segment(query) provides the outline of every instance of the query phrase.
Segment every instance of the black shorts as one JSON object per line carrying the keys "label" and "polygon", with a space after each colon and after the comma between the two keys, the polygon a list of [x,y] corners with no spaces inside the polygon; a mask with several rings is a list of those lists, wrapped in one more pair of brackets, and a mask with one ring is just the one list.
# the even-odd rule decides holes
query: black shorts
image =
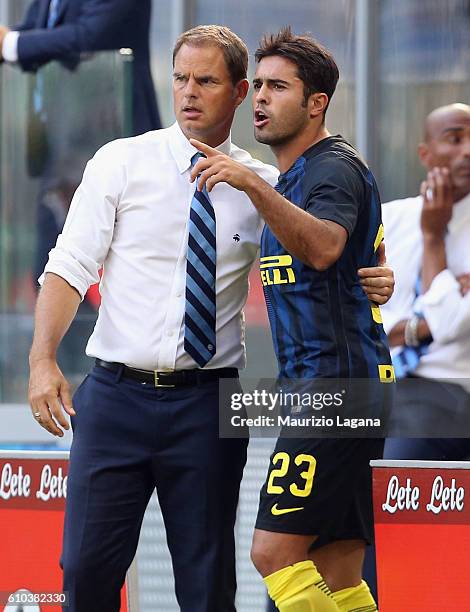
{"label": "black shorts", "polygon": [[371,469],[369,463],[371,459],[380,459],[383,454],[384,439],[333,439],[323,438],[309,439],[279,438],[271,458],[267,479],[261,490],[256,528],[274,532],[317,536],[313,548],[338,540],[347,539],[362,539],[369,543],[373,542],[373,518]]}

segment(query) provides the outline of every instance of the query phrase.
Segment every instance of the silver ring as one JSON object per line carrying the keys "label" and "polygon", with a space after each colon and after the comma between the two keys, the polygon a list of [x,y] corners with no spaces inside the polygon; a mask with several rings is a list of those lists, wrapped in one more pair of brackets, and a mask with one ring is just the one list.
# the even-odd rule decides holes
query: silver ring
{"label": "silver ring", "polygon": [[40,412],[35,412],[34,415],[35,418],[39,420],[40,420],[41,416]]}

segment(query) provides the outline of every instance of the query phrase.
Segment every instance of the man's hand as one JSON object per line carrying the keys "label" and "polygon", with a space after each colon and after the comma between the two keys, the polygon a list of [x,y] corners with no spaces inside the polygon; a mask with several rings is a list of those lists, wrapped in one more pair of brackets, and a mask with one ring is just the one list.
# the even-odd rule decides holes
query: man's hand
{"label": "man's hand", "polygon": [[421,216],[421,227],[423,238],[423,251],[421,277],[421,294],[426,293],[431,285],[434,277],[447,267],[447,260],[445,238],[447,227],[452,215],[453,201],[453,195],[449,172],[447,168],[434,167],[428,174],[427,180],[422,183],[420,191],[423,198],[423,206]]}
{"label": "man's hand", "polygon": [[6,35],[6,34],[10,32],[9,28],[5,26],[0,24],[0,62],[4,61],[3,60],[3,42]]}
{"label": "man's hand", "polygon": [[360,278],[360,282],[369,300],[381,305],[387,303],[392,296],[395,282],[392,268],[385,266],[375,266],[377,267],[362,268],[357,271]]}
{"label": "man's hand", "polygon": [[420,191],[423,198],[423,206],[421,216],[421,227],[424,238],[443,239],[452,215],[453,199],[452,188],[449,171],[447,168],[434,167],[427,175],[427,180],[422,182]]}
{"label": "man's hand", "polygon": [[378,265],[374,267],[358,269],[358,273],[362,287],[367,295],[369,300],[381,305],[387,303],[393,294],[395,282],[392,268],[386,265],[385,245],[383,241],[379,246],[377,251],[378,259]]}
{"label": "man's hand", "polygon": [[71,416],[75,415],[72,403],[70,386],[60,370],[54,358],[41,358],[30,362],[29,400],[34,418],[45,429],[55,436],[62,437],[64,433],[58,424],[65,430],[69,430],[69,424],[63,412],[62,408]]}
{"label": "man's hand", "polygon": [[466,296],[465,295],[470,292],[470,273],[465,273],[456,277],[456,279],[460,284],[460,288],[462,296]]}
{"label": "man's hand", "polygon": [[209,193],[217,183],[224,182],[241,191],[246,191],[253,182],[261,181],[257,175],[243,165],[233,160],[228,156],[209,146],[194,139],[190,139],[190,143],[206,156],[205,158],[200,158],[191,171],[191,182],[194,182],[199,175],[197,183],[199,191],[203,191],[204,185]]}

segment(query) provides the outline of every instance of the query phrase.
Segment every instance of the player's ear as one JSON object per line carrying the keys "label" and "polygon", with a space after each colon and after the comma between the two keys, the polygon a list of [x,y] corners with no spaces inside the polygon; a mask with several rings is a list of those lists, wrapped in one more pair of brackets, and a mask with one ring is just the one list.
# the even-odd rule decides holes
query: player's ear
{"label": "player's ear", "polygon": [[242,79],[235,85],[234,90],[234,96],[236,99],[236,105],[239,106],[243,102],[246,97],[248,93],[249,87],[249,81],[246,79]]}
{"label": "player's ear", "polygon": [[311,94],[308,101],[308,105],[311,119],[321,115],[323,115],[328,104],[328,98],[327,94],[320,92],[315,93]]}

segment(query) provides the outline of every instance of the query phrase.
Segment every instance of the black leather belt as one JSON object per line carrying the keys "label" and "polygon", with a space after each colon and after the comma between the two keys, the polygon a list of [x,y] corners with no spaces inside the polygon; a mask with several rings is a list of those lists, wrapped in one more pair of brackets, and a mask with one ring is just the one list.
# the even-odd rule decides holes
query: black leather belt
{"label": "black leather belt", "polygon": [[168,388],[172,388],[188,386],[195,386],[207,382],[215,381],[222,378],[238,378],[238,370],[235,368],[223,368],[203,370],[199,369],[170,371],[161,372],[157,371],[142,370],[129,367],[120,363],[106,361],[96,358],[95,365],[116,373],[121,370],[123,378],[135,380],[142,383],[150,384],[155,387]]}

